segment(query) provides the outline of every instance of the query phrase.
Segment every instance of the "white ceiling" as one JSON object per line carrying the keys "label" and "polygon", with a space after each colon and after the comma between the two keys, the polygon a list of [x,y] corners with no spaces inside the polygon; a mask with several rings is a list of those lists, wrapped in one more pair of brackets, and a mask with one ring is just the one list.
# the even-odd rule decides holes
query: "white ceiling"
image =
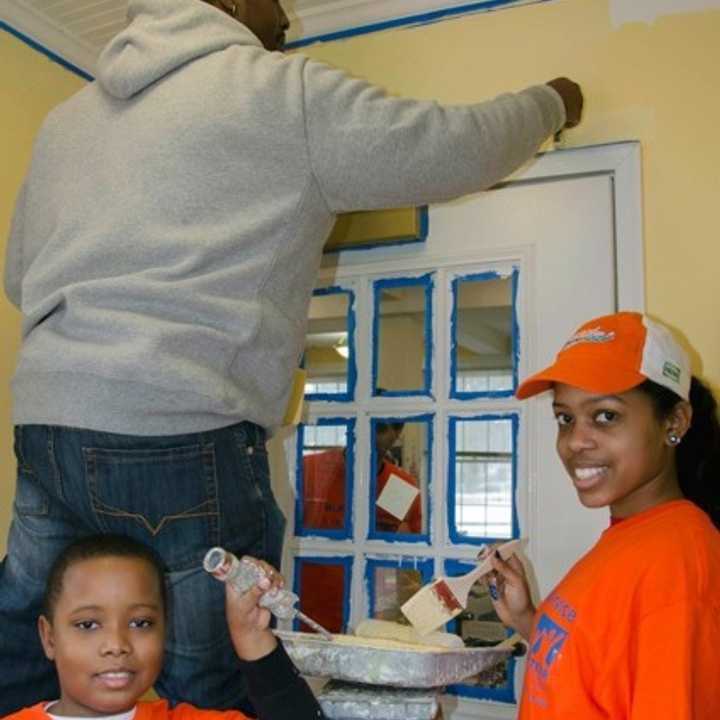
{"label": "white ceiling", "polygon": [[[104,44],[124,26],[127,0],[0,0],[0,19],[16,30],[34,40],[63,59],[92,75],[96,58]],[[306,42],[311,39],[356,32],[360,29],[386,23],[413,24],[465,12],[483,10],[485,5],[496,7],[498,0],[281,0],[291,19],[289,41]],[[541,1],[537,0],[499,0],[501,4],[515,4]]]}

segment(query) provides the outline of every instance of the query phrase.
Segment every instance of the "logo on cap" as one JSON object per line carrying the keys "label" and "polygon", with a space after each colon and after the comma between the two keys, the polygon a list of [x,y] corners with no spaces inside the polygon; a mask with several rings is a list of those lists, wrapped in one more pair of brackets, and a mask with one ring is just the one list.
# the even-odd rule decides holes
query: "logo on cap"
{"label": "logo on cap", "polygon": [[666,361],[663,366],[662,372],[663,376],[667,377],[676,383],[680,383],[681,373],[681,368],[670,361]]}
{"label": "logo on cap", "polygon": [[615,331],[606,332],[599,328],[590,328],[578,332],[571,337],[565,344],[562,349],[564,351],[576,345],[584,343],[605,343],[610,342],[615,339]]}

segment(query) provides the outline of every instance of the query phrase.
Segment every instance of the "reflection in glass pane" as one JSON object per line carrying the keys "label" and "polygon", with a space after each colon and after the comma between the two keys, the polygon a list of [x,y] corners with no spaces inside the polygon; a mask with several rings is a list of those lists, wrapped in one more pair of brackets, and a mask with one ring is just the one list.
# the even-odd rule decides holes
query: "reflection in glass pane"
{"label": "reflection in glass pane", "polygon": [[375,469],[374,528],[375,532],[427,535],[427,502],[429,478],[429,422],[425,420],[403,421],[396,418],[380,419],[374,418],[371,425],[375,440],[372,451],[371,466]]}
{"label": "reflection in glass pane", "polygon": [[385,567],[381,566],[375,568],[372,586],[374,590],[374,596],[372,605],[374,609],[373,618],[402,623],[408,623],[399,608],[404,603],[422,587],[423,582],[420,570],[408,568],[392,567]]}
{"label": "reflection in glass pane", "polygon": [[346,527],[346,509],[349,503],[350,474],[352,469],[347,462],[348,426],[344,424],[323,424],[321,425],[305,425],[299,435],[302,439],[302,479],[303,497],[301,522],[303,530],[341,530]]}
{"label": "reflection in glass pane", "polygon": [[307,373],[305,395],[333,395],[343,396],[348,393],[349,369],[353,360],[350,356],[352,348],[350,313],[352,301],[352,292],[332,289],[315,291],[310,304],[304,355],[304,366]]}
{"label": "reflection in glass pane", "polygon": [[[346,578],[347,567],[344,563],[315,562],[298,558],[300,564],[299,573],[299,607],[301,611],[330,631],[336,633],[344,632],[344,615]],[[311,629],[300,622],[300,630],[306,632],[315,632]]]}
{"label": "reflection in glass pane", "polygon": [[483,275],[457,279],[453,282],[455,291],[455,316],[453,320],[453,351],[452,366],[454,371],[453,388],[457,394],[482,394],[494,392],[513,391],[513,277],[498,277],[492,272]]}
{"label": "reflection in glass pane", "polygon": [[376,331],[377,335],[375,352],[375,394],[411,392],[416,393],[427,391],[429,384],[428,370],[426,354],[427,310],[429,287],[427,280],[422,278],[415,281],[379,281],[376,285]]}
{"label": "reflection in glass pane", "polygon": [[451,448],[455,477],[455,531],[461,536],[483,538],[511,538],[513,533],[513,419],[454,419],[455,435],[455,447]]}
{"label": "reflection in glass pane", "polygon": [[[495,612],[490,598],[483,582],[477,582],[471,589],[466,608],[450,626],[449,630],[459,635],[467,647],[491,647],[505,640],[509,633]],[[465,680],[460,687],[495,689],[507,688],[512,668],[512,661],[499,664]],[[450,567],[445,567],[449,577],[462,575],[473,569],[472,565],[453,561]]]}

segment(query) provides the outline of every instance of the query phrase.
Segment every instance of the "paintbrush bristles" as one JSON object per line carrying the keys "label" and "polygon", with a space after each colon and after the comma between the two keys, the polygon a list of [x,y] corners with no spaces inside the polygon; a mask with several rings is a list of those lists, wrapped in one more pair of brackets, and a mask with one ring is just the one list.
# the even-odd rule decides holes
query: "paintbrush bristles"
{"label": "paintbrush bristles", "polygon": [[[462,611],[462,607],[443,580],[438,580],[423,588],[406,602],[401,609],[403,613],[420,635],[430,633],[448,622]],[[451,597],[450,604],[446,600]]]}
{"label": "paintbrush bristles", "polygon": [[[405,603],[401,607],[401,611],[420,634],[427,634],[437,629],[459,614],[467,605],[469,594],[474,583],[485,574],[492,572],[492,558],[488,555],[472,570],[463,576],[450,578],[440,578],[422,588]],[[522,549],[526,542],[523,538],[506,542],[493,550],[503,561]]]}

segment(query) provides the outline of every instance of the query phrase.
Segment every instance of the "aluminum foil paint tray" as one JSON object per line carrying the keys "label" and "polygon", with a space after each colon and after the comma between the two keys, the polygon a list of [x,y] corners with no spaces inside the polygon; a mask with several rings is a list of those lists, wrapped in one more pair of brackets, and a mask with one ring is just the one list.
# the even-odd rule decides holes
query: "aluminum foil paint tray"
{"label": "aluminum foil paint tray", "polygon": [[402,689],[351,684],[331,680],[322,689],[318,695],[318,700],[326,716],[334,720],[432,720],[436,717],[439,705],[437,689]]}
{"label": "aluminum foil paint tray", "polygon": [[384,640],[382,646],[378,646],[368,639],[351,636],[337,636],[340,640],[329,641],[319,638],[316,634],[285,631],[275,631],[276,635],[281,639],[290,657],[301,673],[309,676],[324,677],[366,684],[398,687],[431,688],[457,683],[510,657],[513,651],[487,648],[444,649],[419,646],[415,647]]}

